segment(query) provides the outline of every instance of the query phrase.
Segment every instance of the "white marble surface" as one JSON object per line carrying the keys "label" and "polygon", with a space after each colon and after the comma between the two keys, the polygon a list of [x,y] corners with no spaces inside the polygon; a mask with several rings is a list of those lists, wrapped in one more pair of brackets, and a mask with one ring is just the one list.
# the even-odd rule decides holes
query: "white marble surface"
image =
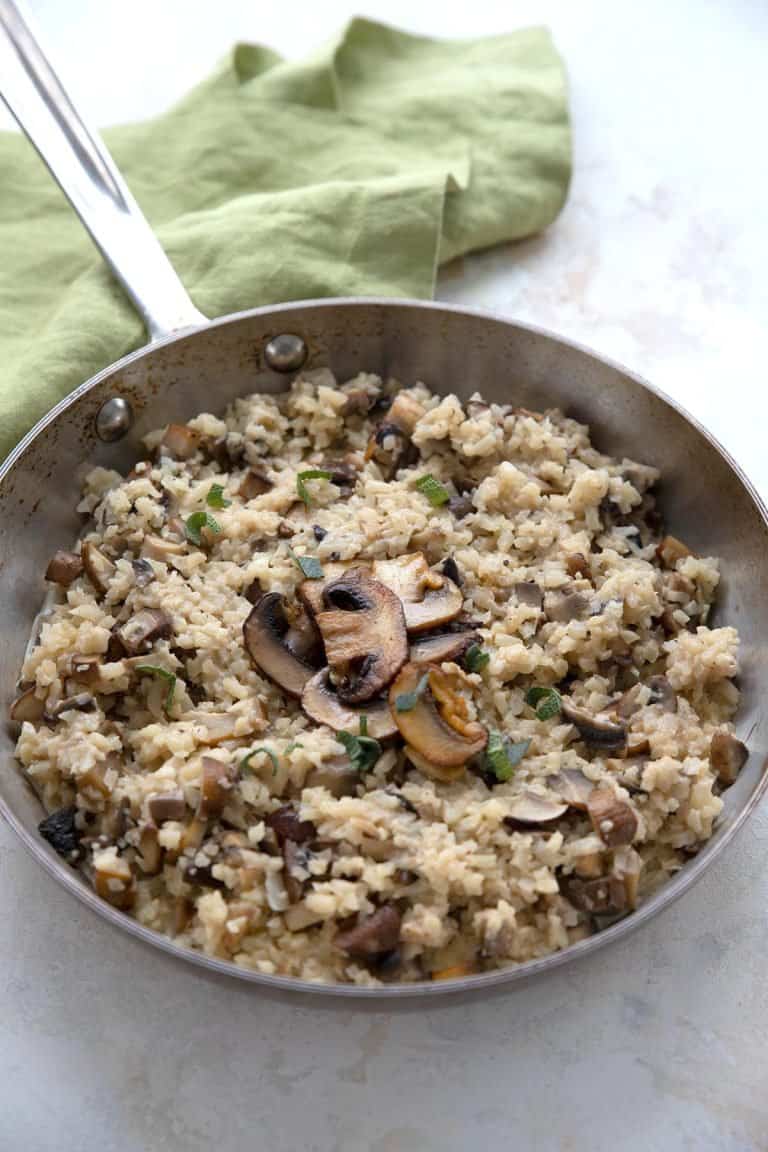
{"label": "white marble surface", "polygon": [[[398,1014],[332,1011],[273,1002],[238,984],[215,982],[113,932],[57,888],[0,827],[0,1148],[28,1152],[81,1148],[112,1152],[203,1152],[250,1147],[278,1152],[459,1152],[469,1148],[611,1152],[754,1152],[768,1148],[768,993],[766,989],[768,812],[764,806],[700,884],[680,903],[622,945],[494,1000]],[[763,0],[648,0],[640,5],[594,0],[455,4],[382,0],[356,9],[420,31],[459,35],[501,31],[525,22],[549,22],[570,66],[577,170],[565,215],[546,237],[466,261],[443,277],[440,294],[554,326],[644,372],[705,420],[768,492],[765,450],[768,287],[765,211],[768,9]],[[345,0],[188,4],[178,0],[34,0],[38,23],[79,101],[98,122],[138,118],[159,109],[202,75],[236,38],[263,39],[291,55],[308,49],[354,10]]]}

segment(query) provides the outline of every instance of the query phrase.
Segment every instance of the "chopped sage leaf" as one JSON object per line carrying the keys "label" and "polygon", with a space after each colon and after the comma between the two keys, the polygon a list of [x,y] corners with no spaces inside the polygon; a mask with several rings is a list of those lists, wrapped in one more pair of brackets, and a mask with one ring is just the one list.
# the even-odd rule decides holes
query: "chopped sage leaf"
{"label": "chopped sage leaf", "polygon": [[136,673],[156,676],[166,681],[168,685],[163,708],[167,715],[172,707],[174,698],[177,678],[174,673],[164,668],[158,666],[147,664],[142,664],[135,667]]}
{"label": "chopped sage leaf", "polygon": [[560,712],[562,704],[562,697],[555,687],[533,686],[529,690],[526,696],[526,703],[533,707],[539,720],[548,720]]}
{"label": "chopped sage leaf", "polygon": [[320,562],[317,558],[309,556],[299,556],[295,554],[293,550],[289,548],[289,554],[300,570],[307,579],[314,580],[323,579],[324,575],[323,569]]}
{"label": "chopped sage leaf", "polygon": [[363,734],[357,735],[344,731],[337,732],[337,738],[344,747],[353,766],[361,773],[369,771],[375,764],[382,753],[381,744],[376,740]]}
{"label": "chopped sage leaf", "polygon": [[230,506],[232,502],[223,496],[224,490],[222,484],[213,484],[206,495],[206,503],[211,507],[218,509],[222,509]]}
{"label": "chopped sage leaf", "polygon": [[489,664],[490,654],[483,650],[478,644],[472,644],[467,651],[464,660],[467,671],[474,673],[478,673]]}
{"label": "chopped sage leaf", "polygon": [[273,766],[272,775],[275,775],[279,766],[279,761],[275,752],[265,746],[260,746],[253,749],[242,758],[239,764],[239,771],[243,772],[250,769],[250,759],[261,752],[270,758]]}
{"label": "chopped sage leaf", "polygon": [[429,680],[429,672],[422,675],[413,691],[397,695],[395,699],[395,707],[397,712],[405,712],[412,711],[415,707],[419,699],[426,690]]}
{"label": "chopped sage leaf", "polygon": [[197,546],[201,546],[201,533],[203,528],[207,528],[214,533],[221,533],[221,527],[212,515],[206,511],[197,511],[189,516],[185,522],[185,532],[188,540]]}
{"label": "chopped sage leaf", "polygon": [[517,742],[512,742],[506,735],[494,730],[490,730],[488,738],[488,742],[485,753],[485,767],[501,782],[505,782],[511,779],[515,768],[524,757],[530,746],[531,740],[524,740]]}
{"label": "chopped sage leaf", "polygon": [[305,481],[317,479],[330,480],[333,474],[328,470],[316,468],[302,471],[298,473],[296,479],[297,493],[308,509],[311,505],[311,496],[309,490],[307,489]]}
{"label": "chopped sage leaf", "polygon": [[451,497],[449,492],[441,482],[436,479],[429,473],[416,480],[415,487],[420,492],[426,497],[432,507],[436,508],[449,502]]}

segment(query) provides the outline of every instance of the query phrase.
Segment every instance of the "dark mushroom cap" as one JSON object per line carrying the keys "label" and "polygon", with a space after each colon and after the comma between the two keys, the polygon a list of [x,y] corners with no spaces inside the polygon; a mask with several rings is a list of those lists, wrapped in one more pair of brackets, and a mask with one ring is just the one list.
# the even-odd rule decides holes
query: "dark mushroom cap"
{"label": "dark mushroom cap", "polygon": [[301,700],[303,711],[317,723],[326,725],[335,731],[346,731],[354,734],[359,731],[361,717],[367,717],[367,736],[377,740],[385,740],[397,734],[398,729],[392,717],[388,701],[384,699],[376,699],[354,708],[341,702],[330,681],[330,669],[324,668],[306,683]]}
{"label": "dark mushroom cap", "polygon": [[355,568],[325,587],[322,598],[327,609],[317,614],[316,621],[323,639],[327,660],[337,686],[338,697],[345,703],[362,703],[378,695],[391,681],[407,658],[408,650],[403,608],[397,596],[382,584],[372,579],[364,568]]}
{"label": "dark mushroom cap", "polygon": [[401,924],[401,917],[394,905],[385,904],[369,916],[362,919],[352,928],[338,934],[334,942],[337,948],[353,956],[366,957],[388,952],[395,948],[399,941]]}
{"label": "dark mushroom cap", "polygon": [[562,697],[562,717],[578,729],[581,739],[590,746],[605,750],[614,750],[625,747],[627,740],[627,733],[624,725],[591,714],[575,705],[568,697]]}
{"label": "dark mushroom cap", "polygon": [[732,734],[726,731],[718,731],[712,736],[709,755],[711,767],[722,784],[727,787],[734,783],[741,769],[747,761],[749,753],[747,747]]}
{"label": "dark mushroom cap", "polygon": [[289,695],[300,697],[307,682],[313,675],[316,669],[286,646],[285,637],[289,627],[285,614],[283,597],[277,593],[267,593],[255,604],[244,624],[243,631],[245,647],[257,668]]}
{"label": "dark mushroom cap", "polygon": [[458,661],[472,645],[480,643],[480,638],[477,632],[469,630],[452,633],[444,633],[433,636],[425,636],[411,644],[409,658],[411,662],[424,664],[433,663],[438,664],[450,661]]}

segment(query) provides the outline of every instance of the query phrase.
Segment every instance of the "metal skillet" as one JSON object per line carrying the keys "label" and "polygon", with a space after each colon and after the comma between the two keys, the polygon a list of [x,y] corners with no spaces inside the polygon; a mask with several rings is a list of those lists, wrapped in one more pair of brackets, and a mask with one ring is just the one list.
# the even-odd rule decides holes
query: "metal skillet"
{"label": "metal skillet", "polygon": [[14,732],[0,730],[0,810],[38,862],[71,892],[110,923],[175,956],[271,990],[387,1002],[473,991],[488,991],[585,956],[643,924],[687,890],[723,849],[765,792],[768,733],[761,706],[768,690],[765,639],[768,629],[768,522],[765,508],[750,483],[716,440],[670,400],[626,370],[549,332],[477,311],[415,301],[372,299],[330,299],[255,309],[209,321],[194,307],[99,139],[84,125],[11,1],[0,0],[0,72],[5,100],[47,164],[147,325],[149,344],[98,373],[54,407],[21,442],[0,467],[0,608],[5,632],[0,659],[0,693],[6,714],[32,627],[44,595],[43,572],[54,548],[70,546],[80,528],[75,510],[83,474],[97,464],[126,471],[139,456],[141,436],[158,425],[186,420],[202,410],[221,411],[235,397],[255,391],[281,392],[299,368],[327,365],[342,379],[363,369],[407,381],[422,380],[435,390],[465,398],[478,387],[487,399],[535,408],[556,405],[590,425],[598,445],[615,456],[625,455],[656,465],[663,472],[662,505],[669,527],[698,552],[723,558],[719,618],[737,626],[743,639],[739,736],[749,744],[751,756],[736,784],[725,793],[725,806],[712,839],[679,873],[628,918],[564,951],[517,966],[452,981],[367,988],[343,985],[318,986],[294,979],[262,975],[178,946],[101,900],[81,876],[60,859],[36,831],[43,810],[14,760]]}

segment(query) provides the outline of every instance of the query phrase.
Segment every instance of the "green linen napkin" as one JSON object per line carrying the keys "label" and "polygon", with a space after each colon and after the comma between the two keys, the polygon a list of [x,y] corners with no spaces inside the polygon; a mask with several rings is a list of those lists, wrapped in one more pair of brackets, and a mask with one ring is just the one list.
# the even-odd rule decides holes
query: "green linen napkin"
{"label": "green linen napkin", "polygon": [[[570,174],[570,138],[564,70],[546,29],[528,29],[492,38],[449,43],[415,36],[357,18],[335,42],[303,62],[285,61],[267,47],[240,44],[221,68],[164,115],[147,122],[107,130],[106,142],[197,306],[210,317],[264,303],[331,295],[430,296],[438,264],[468,251],[529,235],[546,227],[563,207]],[[0,455],[4,456],[36,419],[82,380],[145,341],[141,324],[34,150],[22,136],[0,133]]]}

